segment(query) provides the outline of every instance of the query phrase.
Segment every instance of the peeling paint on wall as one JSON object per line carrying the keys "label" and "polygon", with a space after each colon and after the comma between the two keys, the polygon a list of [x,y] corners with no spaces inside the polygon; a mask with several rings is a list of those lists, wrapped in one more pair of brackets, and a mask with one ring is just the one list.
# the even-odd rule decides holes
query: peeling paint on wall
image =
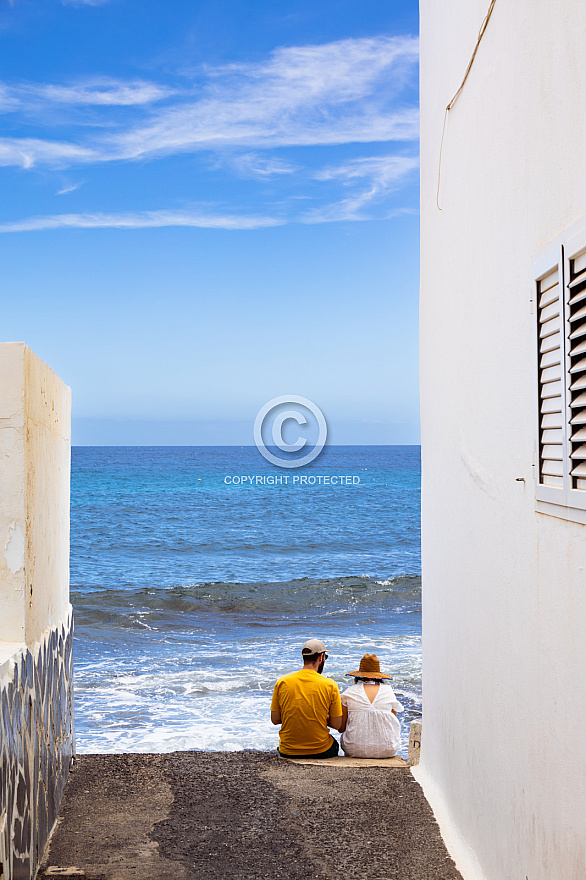
{"label": "peeling paint on wall", "polygon": [[24,566],[25,546],[24,534],[19,525],[15,523],[11,523],[8,532],[8,539],[6,543],[4,553],[7,566],[13,574],[19,571]]}

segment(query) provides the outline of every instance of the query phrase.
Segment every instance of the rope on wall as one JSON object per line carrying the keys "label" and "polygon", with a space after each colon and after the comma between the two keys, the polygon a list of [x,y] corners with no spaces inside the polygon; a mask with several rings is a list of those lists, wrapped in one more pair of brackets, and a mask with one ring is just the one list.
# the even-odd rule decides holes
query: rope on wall
{"label": "rope on wall", "polygon": [[472,67],[482,39],[486,30],[494,8],[496,0],[491,0],[489,8],[480,28],[476,44],[462,81],[458,89],[448,104],[445,109],[444,118],[440,148],[436,200],[437,208],[441,211],[442,209],[439,203],[439,198],[441,175],[442,152],[447,119],[449,111],[453,107],[464,87]]}

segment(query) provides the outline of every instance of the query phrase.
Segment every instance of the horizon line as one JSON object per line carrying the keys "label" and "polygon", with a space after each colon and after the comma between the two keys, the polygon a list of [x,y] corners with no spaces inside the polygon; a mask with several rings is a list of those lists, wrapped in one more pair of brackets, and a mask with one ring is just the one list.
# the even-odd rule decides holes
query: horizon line
{"label": "horizon line", "polygon": [[[256,449],[255,444],[242,444],[236,443],[214,444],[175,444],[171,443],[161,444],[147,444],[134,443],[130,444],[71,444],[71,448],[181,448],[245,448]],[[413,446],[420,447],[422,443],[395,443],[381,444],[383,443],[342,444],[332,443],[327,445],[323,448],[342,447],[382,447]]]}

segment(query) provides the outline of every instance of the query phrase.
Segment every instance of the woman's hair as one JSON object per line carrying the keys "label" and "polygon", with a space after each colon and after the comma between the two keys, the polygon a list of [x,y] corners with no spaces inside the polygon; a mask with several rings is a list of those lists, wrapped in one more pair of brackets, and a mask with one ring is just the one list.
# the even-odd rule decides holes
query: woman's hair
{"label": "woman's hair", "polygon": [[365,677],[355,677],[354,680],[355,684],[360,683],[358,682],[367,683],[378,684],[382,684],[384,680],[376,679]]}

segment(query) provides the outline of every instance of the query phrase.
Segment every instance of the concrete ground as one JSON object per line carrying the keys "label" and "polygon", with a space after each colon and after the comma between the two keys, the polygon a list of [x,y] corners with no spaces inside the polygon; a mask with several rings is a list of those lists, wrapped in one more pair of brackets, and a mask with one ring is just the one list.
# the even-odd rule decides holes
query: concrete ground
{"label": "concrete ground", "polygon": [[432,813],[417,782],[406,767],[301,764],[281,759],[274,753],[247,751],[222,753],[184,752],[166,754],[84,755],[78,758],[67,785],[57,826],[49,844],[38,876],[39,880],[57,877],[82,878],[86,880],[258,880],[339,880],[462,880],[445,848]]}

